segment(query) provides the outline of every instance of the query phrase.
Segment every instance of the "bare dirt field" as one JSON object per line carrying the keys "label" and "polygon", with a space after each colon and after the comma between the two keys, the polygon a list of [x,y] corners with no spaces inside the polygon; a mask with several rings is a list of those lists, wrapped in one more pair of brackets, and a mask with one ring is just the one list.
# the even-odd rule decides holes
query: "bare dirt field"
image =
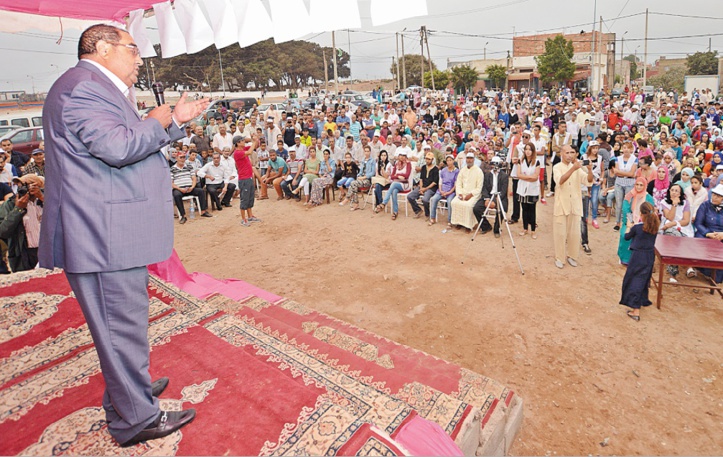
{"label": "bare dirt field", "polygon": [[[644,308],[640,322],[631,321],[618,303],[624,269],[617,262],[617,234],[610,223],[589,231],[592,255],[581,254],[578,268],[555,269],[551,231],[551,204],[538,206],[539,240],[516,236],[521,225],[511,225],[526,275],[521,276],[508,237],[504,246],[489,233],[472,243],[464,230],[442,234],[445,224],[428,227],[423,219],[405,218],[403,207],[396,222],[387,214],[374,215],[371,209],[353,212],[334,203],[309,210],[294,201],[277,202],[271,189],[270,200],[256,201],[255,214],[264,221],[249,228],[239,226],[238,200],[211,219],[200,218],[176,227],[175,246],[188,271],[203,271],[216,277],[241,279],[383,336],[486,375],[511,387],[525,400],[524,423],[511,452],[517,455],[682,455],[723,455],[723,301],[704,290],[666,287],[662,309]],[[463,265],[459,262],[468,246],[471,252]]]}

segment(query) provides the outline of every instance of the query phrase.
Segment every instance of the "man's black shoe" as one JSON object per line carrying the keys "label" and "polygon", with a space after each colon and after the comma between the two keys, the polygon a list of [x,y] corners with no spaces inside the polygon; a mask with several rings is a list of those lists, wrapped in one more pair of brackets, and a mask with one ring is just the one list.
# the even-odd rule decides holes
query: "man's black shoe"
{"label": "man's black shoe", "polygon": [[223,210],[223,207],[222,206],[218,206],[216,209],[216,210],[221,211]]}
{"label": "man's black shoe", "polygon": [[164,377],[152,382],[152,397],[158,397],[164,392],[167,387],[169,383],[169,377]]}
{"label": "man's black shoe", "polygon": [[202,217],[206,217],[208,218],[213,217],[208,211],[204,211],[201,215]]}
{"label": "man's black shoe", "polygon": [[158,419],[129,440],[121,444],[122,447],[129,447],[141,442],[161,438],[170,435],[192,421],[195,418],[196,412],[195,408],[181,411],[162,411]]}
{"label": "man's black shoe", "polygon": [[224,208],[225,207],[229,207],[229,208],[233,206],[229,203],[223,203]]}
{"label": "man's black shoe", "polygon": [[180,224],[185,224],[187,220],[188,219],[184,216],[182,216],[179,221]]}

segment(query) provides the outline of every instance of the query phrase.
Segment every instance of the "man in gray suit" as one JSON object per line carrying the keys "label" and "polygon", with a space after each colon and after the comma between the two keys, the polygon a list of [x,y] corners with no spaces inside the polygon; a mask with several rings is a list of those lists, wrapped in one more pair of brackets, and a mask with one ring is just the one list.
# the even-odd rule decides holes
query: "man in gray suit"
{"label": "man in gray suit", "polygon": [[78,45],[79,63],[60,77],[49,91],[44,107],[43,122],[45,135],[47,175],[44,212],[39,249],[40,266],[47,268],[63,268],[84,314],[95,344],[106,386],[103,401],[110,434],[123,446],[168,435],[195,418],[195,410],[172,412],[161,411],[156,397],[167,386],[167,381],[152,387],[149,371],[147,265],[167,259],[173,248],[173,213],[169,167],[159,148],[183,136],[182,124],[197,116],[208,104],[208,100],[188,101],[184,93],[172,112],[169,105],[158,106],[142,121],[134,103],[128,97],[142,64],[138,49],[129,33],[111,26],[95,25],[83,32]]}

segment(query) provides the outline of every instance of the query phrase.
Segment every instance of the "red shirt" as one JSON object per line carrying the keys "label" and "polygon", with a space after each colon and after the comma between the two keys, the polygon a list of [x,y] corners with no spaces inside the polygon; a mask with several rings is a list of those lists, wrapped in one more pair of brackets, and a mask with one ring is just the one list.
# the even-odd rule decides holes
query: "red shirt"
{"label": "red shirt", "polygon": [[253,171],[250,156],[245,153],[250,149],[250,146],[246,146],[239,150],[234,150],[234,158],[236,165],[239,180],[244,179],[251,179],[253,176]]}

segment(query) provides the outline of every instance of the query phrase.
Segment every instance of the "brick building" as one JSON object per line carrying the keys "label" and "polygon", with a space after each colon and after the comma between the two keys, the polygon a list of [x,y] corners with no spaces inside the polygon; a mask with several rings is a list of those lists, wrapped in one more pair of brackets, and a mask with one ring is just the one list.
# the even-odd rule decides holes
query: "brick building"
{"label": "brick building", "polygon": [[[567,84],[572,87],[588,87],[587,81],[592,77],[592,85],[591,90],[596,92],[601,88],[612,88],[614,81],[615,33],[600,33],[596,31],[591,32],[568,34],[563,35],[565,39],[572,42],[574,54],[572,60],[577,66],[573,77]],[[540,84],[535,58],[545,52],[545,42],[559,35],[554,33],[513,37],[513,63],[509,77],[511,88],[532,87],[539,90]],[[593,56],[593,40],[595,40],[595,52]]]}

